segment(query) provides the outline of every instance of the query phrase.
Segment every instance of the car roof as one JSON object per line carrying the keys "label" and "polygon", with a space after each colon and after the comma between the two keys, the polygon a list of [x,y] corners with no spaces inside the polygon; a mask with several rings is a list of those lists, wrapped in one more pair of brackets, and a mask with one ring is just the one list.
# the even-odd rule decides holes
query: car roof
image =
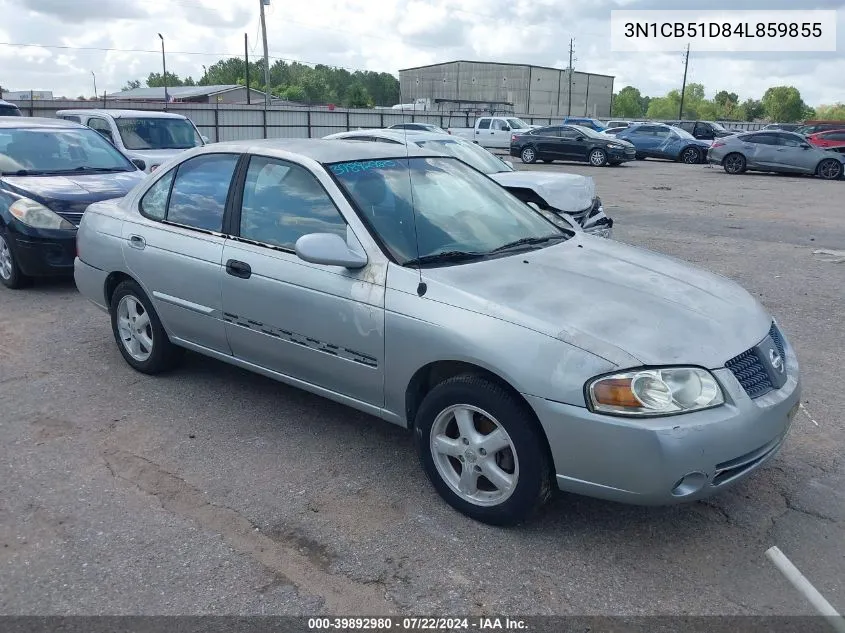
{"label": "car roof", "polygon": [[0,119],[0,128],[15,128],[19,129],[23,128],[30,129],[69,128],[88,129],[79,123],[59,119],[35,117],[4,117]]}
{"label": "car roof", "polygon": [[285,153],[293,153],[321,163],[328,163],[364,160],[394,159],[409,156],[435,156],[443,154],[412,146],[406,146],[399,149],[390,144],[376,143],[347,142],[337,139],[258,139],[215,143],[204,147],[193,155],[231,151],[255,153],[265,155],[276,155],[281,158],[285,158]]}
{"label": "car roof", "polygon": [[108,109],[97,109],[83,108],[81,109],[65,109],[57,111],[57,115],[67,114],[80,115],[107,116],[114,118],[161,118],[186,119],[183,115],[173,113],[149,110]]}
{"label": "car roof", "polygon": [[407,130],[391,129],[376,129],[358,130],[333,134],[323,138],[334,140],[339,140],[343,138],[351,138],[365,136],[374,136],[374,135],[404,143],[408,140],[418,141],[437,140],[448,140],[459,141],[464,140],[451,135],[441,133],[417,130]]}

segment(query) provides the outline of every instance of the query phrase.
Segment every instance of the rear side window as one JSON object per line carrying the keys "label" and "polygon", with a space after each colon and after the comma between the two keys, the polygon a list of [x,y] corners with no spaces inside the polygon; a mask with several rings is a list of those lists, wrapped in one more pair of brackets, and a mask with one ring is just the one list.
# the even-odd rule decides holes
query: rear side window
{"label": "rear side window", "polygon": [[72,121],[78,123],[82,123],[82,120],[80,116],[76,115],[62,115],[60,118],[64,120]]}
{"label": "rear side window", "polygon": [[175,173],[175,169],[173,169],[155,183],[144,195],[141,200],[140,206],[141,212],[146,216],[158,220],[163,220],[165,217],[168,198]]}
{"label": "rear side window", "polygon": [[778,138],[776,134],[772,133],[764,133],[760,134],[756,134],[746,139],[749,142],[757,144],[766,145],[778,145]]}
{"label": "rear side window", "polygon": [[478,128],[481,129],[489,129],[491,120],[488,118],[484,118],[479,121]]}
{"label": "rear side window", "polygon": [[173,184],[166,216],[167,221],[194,228],[210,231],[221,232],[224,212],[231,182],[239,158],[238,154],[207,154],[191,159],[179,165]]}

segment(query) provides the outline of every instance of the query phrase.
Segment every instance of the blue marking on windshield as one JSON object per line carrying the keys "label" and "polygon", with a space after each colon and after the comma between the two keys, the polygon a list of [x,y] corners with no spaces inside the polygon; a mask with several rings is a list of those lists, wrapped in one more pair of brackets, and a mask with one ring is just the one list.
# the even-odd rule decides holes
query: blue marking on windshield
{"label": "blue marking on windshield", "polygon": [[393,160],[375,160],[373,161],[355,161],[335,164],[330,166],[331,171],[336,175],[342,175],[350,173],[357,173],[377,169],[381,169],[390,168],[398,166],[397,162]]}

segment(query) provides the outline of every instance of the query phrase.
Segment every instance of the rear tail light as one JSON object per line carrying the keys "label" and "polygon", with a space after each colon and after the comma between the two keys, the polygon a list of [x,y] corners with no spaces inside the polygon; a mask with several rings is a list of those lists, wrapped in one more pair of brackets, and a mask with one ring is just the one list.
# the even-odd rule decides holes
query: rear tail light
{"label": "rear tail light", "polygon": [[725,146],[726,144],[725,142],[719,141],[715,141],[711,144],[711,148],[715,148]]}

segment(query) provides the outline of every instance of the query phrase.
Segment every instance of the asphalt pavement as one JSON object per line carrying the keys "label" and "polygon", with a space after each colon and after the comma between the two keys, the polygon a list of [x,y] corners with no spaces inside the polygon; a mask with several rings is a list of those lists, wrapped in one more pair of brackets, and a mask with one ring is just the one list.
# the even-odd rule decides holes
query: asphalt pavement
{"label": "asphalt pavement", "polygon": [[0,614],[584,614],[811,614],[811,609],[763,555],[776,544],[836,607],[845,612],[845,465],[843,461],[845,385],[845,263],[826,262],[814,249],[845,249],[845,183],[772,175],[729,176],[719,169],[648,161],[601,169],[580,165],[539,165],[532,168],[592,174],[619,239],[678,257],[739,281],[774,313],[798,352],[804,379],[803,405],[783,450],[763,471],[711,500],[668,508],[639,508],[561,494],[530,524],[509,530],[484,526],[457,514],[437,497],[418,465],[410,437],[402,429],[262,377],[193,354],[172,374],[152,378],[135,372],[121,359],[106,317],[77,293],[72,281],[41,282],[23,292],[0,289]]}

